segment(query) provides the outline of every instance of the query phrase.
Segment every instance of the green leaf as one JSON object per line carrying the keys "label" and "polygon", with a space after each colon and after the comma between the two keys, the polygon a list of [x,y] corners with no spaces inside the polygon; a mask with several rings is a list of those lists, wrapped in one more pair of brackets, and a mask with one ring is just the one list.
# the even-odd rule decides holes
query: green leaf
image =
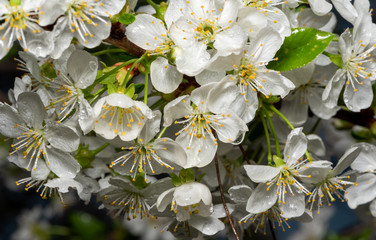
{"label": "green leaf", "polygon": [[178,175],[177,177],[177,175],[173,173],[169,173],[170,176],[173,184],[175,187],[181,186],[182,184],[182,183],[180,179]]}
{"label": "green leaf", "polygon": [[182,169],[179,174],[180,181],[183,183],[187,183],[194,182],[195,180],[195,176],[194,172],[192,168],[188,168],[190,169]]}
{"label": "green leaf", "polygon": [[329,57],[332,62],[340,68],[344,67],[343,66],[343,62],[342,57],[343,56],[339,55],[330,54]]}
{"label": "green leaf", "polygon": [[334,34],[317,30],[313,28],[297,28],[292,30],[292,33],[289,37],[285,38],[284,42],[280,49],[276,54],[277,61],[272,61],[266,66],[270,69],[281,71],[288,71],[305,66],[316,58],[320,54],[324,51],[333,39]]}
{"label": "green leaf", "polygon": [[107,84],[108,95],[109,94],[116,93],[117,92],[117,88],[112,84]]}
{"label": "green leaf", "polygon": [[136,18],[135,17],[133,14],[125,14],[121,16],[120,15],[119,22],[120,22],[125,25],[128,25],[134,22]]}
{"label": "green leaf", "polygon": [[125,96],[126,95],[131,98],[134,96],[135,90],[135,86],[133,82],[132,84],[130,84],[127,88],[125,92]]}
{"label": "green leaf", "polygon": [[145,86],[144,84],[135,84],[135,93],[138,94],[142,92],[144,90]]}
{"label": "green leaf", "polygon": [[116,74],[112,74],[114,75],[111,75],[101,81],[100,84],[104,84],[103,85],[107,84],[111,84],[115,83],[116,79]]}
{"label": "green leaf", "polygon": [[205,173],[201,173],[203,174],[200,174],[197,180],[197,182],[201,182],[202,178],[207,174]]}

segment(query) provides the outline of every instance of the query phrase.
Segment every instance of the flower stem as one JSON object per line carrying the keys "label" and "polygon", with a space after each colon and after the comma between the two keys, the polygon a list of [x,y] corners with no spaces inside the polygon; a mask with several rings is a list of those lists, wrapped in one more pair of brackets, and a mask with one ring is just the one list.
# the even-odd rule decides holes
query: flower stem
{"label": "flower stem", "polygon": [[122,64],[103,75],[95,80],[94,85],[98,84],[99,83],[103,80],[110,76],[111,75],[115,73],[122,68],[138,60],[139,59],[132,59]]}
{"label": "flower stem", "polygon": [[104,144],[100,147],[96,149],[91,151],[92,154],[95,155],[102,151],[110,145],[109,143],[106,143]]}
{"label": "flower stem", "polygon": [[[261,119],[265,134],[267,142],[268,148],[268,154],[267,156],[268,164],[271,165],[272,160],[271,147],[270,142],[269,131],[268,131],[266,123],[265,118],[264,116],[261,116]],[[263,115],[263,112],[262,113]]]}
{"label": "flower stem", "polygon": [[278,157],[282,158],[280,151],[279,141],[276,133],[275,130],[274,126],[270,117],[267,111],[264,108],[262,109],[268,120],[269,125],[272,133],[274,137],[276,146],[276,152]]}
{"label": "flower stem", "polygon": [[269,108],[284,120],[286,123],[292,130],[295,129],[295,128],[285,116],[277,109],[272,105],[268,105]]}
{"label": "flower stem", "polygon": [[236,239],[239,240],[241,240],[240,239],[237,233],[234,225],[232,220],[228,209],[227,206],[223,191],[223,187],[221,181],[220,173],[219,168],[218,157],[216,153],[214,158],[215,162],[217,179],[219,185],[220,195],[221,193],[221,198],[224,209],[226,213],[227,219],[228,219],[232,230],[234,234]]}
{"label": "flower stem", "polygon": [[[268,107],[285,121],[288,126],[293,130],[295,129],[295,128],[285,116],[277,109],[272,105],[269,105]],[[308,149],[305,153],[306,156],[309,162],[313,161],[312,160],[312,159],[308,151]]]}
{"label": "flower stem", "polygon": [[129,79],[130,74],[138,63],[141,61],[142,57],[138,59],[134,62],[133,63],[129,70],[128,70],[126,75],[124,79],[124,82],[122,83],[122,87],[125,87],[129,80],[128,77]]}
{"label": "flower stem", "polygon": [[146,0],[146,2],[150,4],[152,7],[156,9],[160,7],[159,6],[151,0]]}
{"label": "flower stem", "polygon": [[157,139],[161,138],[167,129],[169,127],[164,127],[160,133],[159,134],[157,138]]}
{"label": "flower stem", "polygon": [[145,73],[145,78],[144,93],[144,102],[147,106],[148,96],[148,73]]}
{"label": "flower stem", "polygon": [[98,56],[103,55],[109,53],[128,53],[124,50],[119,48],[116,48],[112,49],[108,49],[102,50],[91,54],[94,56]]}

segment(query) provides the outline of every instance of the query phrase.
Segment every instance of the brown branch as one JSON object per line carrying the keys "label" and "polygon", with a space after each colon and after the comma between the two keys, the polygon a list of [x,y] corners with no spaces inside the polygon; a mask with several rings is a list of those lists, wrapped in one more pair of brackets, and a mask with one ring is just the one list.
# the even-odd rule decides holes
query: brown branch
{"label": "brown branch", "polygon": [[117,47],[122,49],[131,54],[137,57],[141,57],[145,52],[145,50],[132,43],[132,42],[128,40],[125,34],[126,30],[124,25],[119,22],[115,23],[113,23],[111,27],[111,32],[109,38],[108,38],[104,41],[107,42]]}
{"label": "brown branch", "polygon": [[227,206],[223,191],[223,187],[221,181],[221,179],[219,169],[218,158],[216,153],[214,158],[215,162],[216,168],[216,173],[219,186],[220,193],[221,195],[222,203],[226,213],[227,219],[228,219],[233,232],[237,240],[240,240],[235,228],[235,227],[232,220],[228,209]]}
{"label": "brown branch", "polygon": [[243,155],[243,159],[250,165],[251,164],[249,159],[248,158],[245,150],[242,145],[243,144],[239,144],[238,146],[241,151]]}

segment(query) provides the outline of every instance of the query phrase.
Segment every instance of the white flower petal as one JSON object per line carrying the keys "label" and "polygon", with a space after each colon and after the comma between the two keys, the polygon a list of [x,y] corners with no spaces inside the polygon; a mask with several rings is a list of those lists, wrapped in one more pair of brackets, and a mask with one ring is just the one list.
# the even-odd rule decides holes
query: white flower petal
{"label": "white flower petal", "polygon": [[64,14],[68,8],[69,4],[68,0],[47,0],[49,1],[44,1],[44,3],[40,6],[39,23],[40,26],[46,26],[54,23],[59,16]]}
{"label": "white flower petal", "polygon": [[167,36],[167,31],[162,21],[148,14],[140,14],[136,16],[136,20],[126,28],[126,35],[129,40],[138,46],[146,50],[154,50],[160,46],[160,45],[165,43],[166,37],[161,36]]}
{"label": "white flower petal", "polygon": [[259,213],[267,211],[269,209],[276,203],[278,195],[277,194],[277,188],[275,185],[269,188],[265,183],[260,183],[253,192],[248,200],[246,207],[246,210],[251,213]]}
{"label": "white flower petal", "polygon": [[290,165],[295,163],[298,159],[304,155],[307,149],[308,140],[307,138],[302,131],[302,128],[297,128],[293,130],[292,130],[288,136],[287,139],[284,151],[284,160],[287,165]]}
{"label": "white flower petal", "polygon": [[245,169],[248,176],[253,182],[260,183],[265,183],[269,181],[275,177],[280,173],[280,169],[276,167],[267,166],[259,165],[244,165],[244,169]]}
{"label": "white flower petal", "polygon": [[187,183],[180,186],[175,189],[174,194],[174,198],[176,202],[177,205],[182,206],[187,206],[195,204],[200,202],[201,201],[206,205],[208,206],[212,204],[212,197],[211,193],[209,189],[206,185],[196,182],[191,182],[193,183]]}
{"label": "white flower petal", "polygon": [[98,63],[97,58],[85,51],[79,50],[75,50],[71,55],[68,60],[67,65],[67,69],[68,73],[75,83],[78,88],[84,89],[91,85],[94,81],[97,75]]}
{"label": "white flower petal", "polygon": [[5,136],[8,137],[15,138],[21,135],[24,131],[19,128],[15,127],[17,125],[15,124],[23,125],[25,125],[24,124],[21,117],[16,111],[16,110],[8,105],[4,104],[0,105],[0,133]]}
{"label": "white flower petal", "polygon": [[219,83],[214,85],[210,91],[208,97],[208,109],[213,113],[218,113],[216,114],[222,113],[224,109],[230,109],[234,112],[240,117],[242,116],[247,106],[244,97],[242,96],[239,88],[234,80],[231,80],[231,76],[225,76]]}
{"label": "white flower petal", "polygon": [[175,188],[171,188],[171,189],[165,191],[161,194],[159,196],[156,202],[156,205],[159,212],[163,212],[169,204],[171,204],[173,197],[173,193],[174,195]]}
{"label": "white flower petal", "polygon": [[352,5],[350,0],[332,0],[332,2],[334,6],[336,9],[344,19],[353,24],[358,16],[357,12],[353,5]]}
{"label": "white flower petal", "polygon": [[171,125],[175,119],[178,119],[190,114],[192,110],[192,108],[190,105],[190,96],[186,95],[177,98],[167,104],[164,109],[164,124],[162,124],[166,127]]}
{"label": "white flower petal", "polygon": [[81,167],[77,160],[68,153],[62,151],[54,148],[52,147],[47,146],[45,150],[47,150],[45,152],[48,168],[53,172],[59,177],[64,178],[74,178],[77,174],[80,171]]}
{"label": "white flower petal", "polygon": [[267,63],[272,60],[276,53],[280,48],[282,44],[283,41],[281,37],[278,33],[268,28],[261,31],[260,31],[255,40],[251,42],[251,44],[247,46],[245,50],[247,51],[246,56],[248,58],[254,58],[256,63],[257,62]]}
{"label": "white flower petal", "polygon": [[61,178],[55,178],[48,181],[45,185],[46,186],[50,188],[58,188],[58,191],[61,193],[67,193],[69,192],[69,188],[73,188],[77,190],[77,192],[82,192],[83,190],[83,185],[71,178],[59,177]]}
{"label": "white flower petal", "polygon": [[226,228],[223,222],[214,217],[208,216],[210,217],[204,217],[197,215],[192,215],[189,221],[189,224],[194,228],[206,235],[212,236],[213,235]]}
{"label": "white flower petal", "polygon": [[213,159],[217,150],[217,146],[215,143],[213,135],[206,133],[202,138],[196,138],[191,141],[191,136],[184,132],[176,138],[176,142],[182,146],[186,152],[187,156],[187,164],[183,168],[199,167],[203,167],[209,164]]}
{"label": "white flower petal", "polygon": [[362,149],[359,147],[353,147],[349,149],[348,149],[340,159],[337,164],[336,166],[330,174],[332,175],[330,176],[336,176],[342,173],[345,169],[349,167],[358,156]]}
{"label": "white flower petal", "polygon": [[216,131],[219,140],[225,143],[239,144],[243,141],[245,133],[248,131],[248,128],[244,121],[237,116],[233,111],[229,110],[226,111],[226,112],[221,115],[213,115],[211,116],[212,120],[217,120],[214,125],[213,121],[210,126]]}
{"label": "white flower petal", "polygon": [[325,156],[326,150],[324,143],[321,138],[317,135],[313,134],[309,134],[308,136],[307,134],[308,144],[308,151],[313,153],[318,156],[322,156],[321,157]]}
{"label": "white flower petal", "polygon": [[239,203],[246,203],[250,197],[252,193],[253,190],[248,186],[246,185],[238,185],[231,187],[228,191],[230,197],[234,202]]}
{"label": "white flower petal", "polygon": [[372,203],[371,202],[369,209],[370,207],[370,211],[373,217],[376,217],[376,200],[373,200]]}
{"label": "white flower petal", "polygon": [[49,121],[46,121],[45,129],[45,133],[44,135],[49,143],[54,147],[63,151],[67,152],[71,152],[76,151],[80,143],[80,139],[77,133],[69,127],[68,127],[63,124],[48,120]]}
{"label": "white flower petal", "polygon": [[308,92],[309,96],[307,97],[308,101],[308,104],[313,113],[317,116],[323,119],[329,119],[335,115],[340,108],[341,107],[334,106],[336,107],[330,107],[325,104],[322,99],[322,97],[324,89],[320,88],[316,88],[312,89],[311,87],[309,94]]}
{"label": "white flower petal", "polygon": [[351,168],[360,172],[365,172],[369,171],[373,172],[376,168],[376,157],[375,159],[376,153],[376,148],[373,144],[365,143],[359,143],[352,146],[361,148],[361,152],[351,165]]}
{"label": "white flower petal", "polygon": [[215,41],[213,45],[216,50],[219,51],[216,53],[220,56],[227,56],[231,54],[238,54],[242,51],[247,40],[247,35],[245,34],[240,26],[234,26],[229,29],[223,31],[219,33],[215,36]]}
{"label": "white flower petal", "polygon": [[324,102],[328,107],[333,108],[337,106],[338,99],[342,89],[342,87],[345,83],[346,72],[342,69],[338,69],[335,74],[329,82],[326,87],[323,93],[322,98]]}
{"label": "white flower petal", "polygon": [[344,101],[346,105],[349,109],[350,110],[354,112],[360,112],[360,110],[365,109],[371,106],[373,98],[372,86],[371,82],[370,82],[366,80],[364,81],[361,79],[358,80],[363,84],[359,84],[354,81],[354,88],[352,84],[346,84],[344,93],[343,94]]}
{"label": "white flower petal", "polygon": [[25,92],[21,94],[20,94],[18,98],[17,104],[17,108],[20,115],[26,123],[36,129],[42,129],[42,125],[43,121],[47,116],[44,105],[40,98],[38,94],[33,92]]}
{"label": "white flower petal", "polygon": [[225,71],[215,72],[217,71],[204,70],[199,74],[195,76],[196,81],[201,85],[205,85],[211,83],[218,82],[225,77],[226,74]]}
{"label": "white flower petal", "polygon": [[34,168],[31,172],[31,177],[36,180],[46,180],[50,173],[50,169],[49,169],[44,161],[39,160],[34,171]]}
{"label": "white flower petal", "polygon": [[303,215],[305,210],[305,196],[303,193],[299,193],[294,187],[290,188],[292,189],[293,193],[287,190],[287,192],[284,196],[284,198],[285,202],[279,204],[281,211],[284,213],[280,215],[284,217],[284,218],[288,218],[297,217]]}
{"label": "white flower petal", "polygon": [[161,139],[156,139],[154,143],[153,144],[153,149],[155,149],[156,153],[157,156],[160,157],[163,162],[166,162],[173,165],[173,166],[177,165],[181,167],[183,167],[187,165],[187,157],[186,153],[182,147],[177,143],[171,139],[167,138],[159,138]]}
{"label": "white flower petal", "polygon": [[282,106],[280,110],[283,115],[287,117],[292,125],[296,127],[299,126],[303,125],[307,120],[308,116],[308,103],[306,102],[302,102],[302,99],[305,99],[304,95],[305,93],[299,89],[299,90],[287,96],[282,103]]}
{"label": "white flower petal", "polygon": [[102,4],[96,4],[95,9],[96,11],[104,16],[108,16],[110,17],[120,12],[123,8],[127,1],[125,0],[102,0],[101,3]]}
{"label": "white flower petal", "polygon": [[161,118],[162,113],[158,110],[153,112],[153,118],[149,119],[146,121],[145,125],[139,134],[138,139],[139,143],[141,143],[141,144],[150,142],[154,137],[160,130]]}
{"label": "white flower petal", "polygon": [[347,192],[345,193],[345,197],[348,201],[347,203],[351,209],[355,209],[358,206],[369,202],[376,198],[376,176],[372,173],[368,173],[358,176],[356,181],[358,185],[354,185],[347,189]]}
{"label": "white flower petal", "polygon": [[325,0],[308,0],[310,6],[312,10],[316,15],[321,16],[326,14],[329,13],[332,8],[332,5]]}
{"label": "white flower petal", "polygon": [[183,78],[183,74],[179,72],[175,66],[169,64],[167,59],[162,57],[158,57],[157,59],[153,61],[150,67],[151,74],[151,81],[155,89],[161,92],[166,93],[170,93],[177,89]]}
{"label": "white flower petal", "polygon": [[258,72],[254,81],[257,82],[258,90],[262,92],[265,96],[272,95],[279,95],[283,98],[293,89],[295,88],[295,85],[288,79],[277,72],[272,70],[267,71],[269,72]]}
{"label": "white flower petal", "polygon": [[78,113],[78,121],[82,131],[85,135],[93,129],[94,121],[94,115],[93,110],[91,106],[85,98],[82,95],[78,97],[80,98]]}

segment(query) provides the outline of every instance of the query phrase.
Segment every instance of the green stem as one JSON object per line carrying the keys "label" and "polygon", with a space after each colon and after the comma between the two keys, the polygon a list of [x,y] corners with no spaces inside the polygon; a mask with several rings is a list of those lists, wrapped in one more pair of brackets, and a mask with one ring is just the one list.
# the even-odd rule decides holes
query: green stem
{"label": "green stem", "polygon": [[107,78],[109,76],[115,73],[122,68],[138,60],[139,59],[132,59],[124,63],[119,66],[116,67],[110,71],[103,75],[97,79],[96,79],[94,83],[95,85],[99,83],[103,80]]}
{"label": "green stem", "polygon": [[94,95],[94,96],[90,101],[89,103],[92,104],[108,89],[105,87],[103,87],[97,91]]}
{"label": "green stem", "polygon": [[275,130],[274,126],[270,117],[267,111],[263,108],[262,109],[268,120],[270,128],[275,140],[276,148],[276,152],[278,157],[282,158],[280,151],[279,141],[276,133]]}
{"label": "green stem", "polygon": [[91,54],[94,56],[98,56],[103,55],[109,53],[128,53],[125,50],[117,48],[113,49],[108,49],[102,50]]}
{"label": "green stem", "polygon": [[144,93],[144,102],[147,106],[148,96],[148,73],[145,73],[145,78]]}
{"label": "green stem", "polygon": [[129,80],[128,77],[129,79],[130,74],[138,63],[141,61],[142,57],[140,58],[133,63],[131,67],[127,72],[126,77],[125,75],[124,82],[122,83],[122,87],[125,87]]}
{"label": "green stem", "polygon": [[295,129],[295,128],[285,116],[277,109],[272,105],[268,105],[269,108],[284,120],[286,123],[292,130]]}
{"label": "green stem", "polygon": [[[269,105],[268,107],[279,116],[281,117],[292,130],[296,129],[295,128],[285,116],[277,109],[272,105]],[[305,153],[306,156],[309,162],[313,161],[312,160],[311,156],[310,155],[307,150]]]}
{"label": "green stem", "polygon": [[164,127],[160,133],[159,134],[157,138],[157,139],[161,138],[167,129],[169,127]]}
{"label": "green stem", "polygon": [[152,6],[152,7],[156,9],[160,7],[159,6],[151,0],[146,0],[146,2]]}
{"label": "green stem", "polygon": [[[268,150],[268,154],[267,158],[268,160],[268,164],[271,165],[272,158],[271,149],[269,133],[267,127],[266,122],[264,116],[261,116],[261,118],[262,124],[264,129],[267,142]],[[263,112],[262,113],[263,115]]]}
{"label": "green stem", "polygon": [[96,149],[91,151],[91,153],[95,155],[102,151],[110,145],[109,143],[106,143],[104,144],[100,147]]}

